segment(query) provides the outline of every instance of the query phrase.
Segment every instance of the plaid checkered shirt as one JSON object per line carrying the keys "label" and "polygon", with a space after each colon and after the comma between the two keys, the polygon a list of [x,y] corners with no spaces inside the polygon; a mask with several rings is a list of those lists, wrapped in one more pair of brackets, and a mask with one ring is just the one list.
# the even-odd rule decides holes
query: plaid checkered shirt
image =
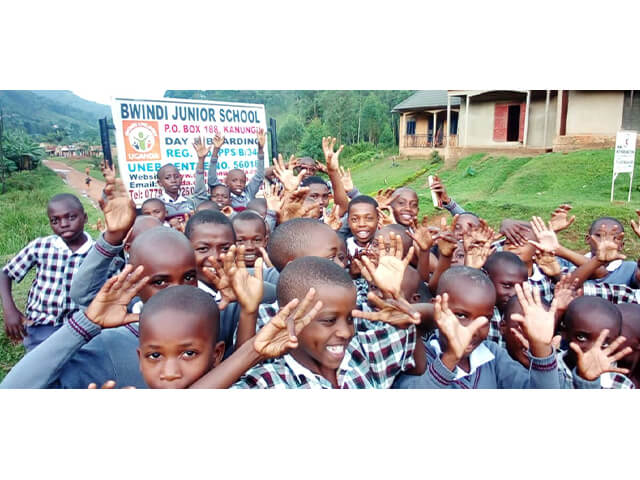
{"label": "plaid checkered shirt", "polygon": [[[605,372],[600,377],[601,389],[635,389],[635,386],[629,378],[622,374],[611,372]],[[568,352],[564,351],[559,351],[557,354],[558,370],[562,376],[564,376],[566,380],[569,384],[573,384],[573,375],[571,370],[567,364],[566,364],[564,359]]]}
{"label": "plaid checkered shirt", "polygon": [[25,313],[26,325],[58,325],[71,318],[78,308],[70,298],[69,293],[72,279],[75,272],[86,256],[94,242],[90,236],[85,232],[86,241],[76,252],[72,252],[60,236],[54,235],[34,239],[4,266],[3,272],[14,281],[19,283],[32,268],[36,266],[36,275],[29,292]]}
{"label": "plaid checkered shirt", "polygon": [[[390,388],[397,375],[416,366],[412,355],[415,349],[417,334],[413,325],[406,329],[399,329],[381,322],[372,322],[354,317],[355,334],[348,345],[343,359],[337,371],[337,380],[340,388]],[[330,382],[325,378],[312,372],[297,362],[291,355],[287,354],[282,357],[262,363],[251,369],[237,382],[230,388],[282,388],[327,389],[333,388]]]}
{"label": "plaid checkered shirt", "polygon": [[626,285],[622,284],[596,283],[592,281],[588,281],[583,284],[583,294],[586,296],[599,296],[615,304],[624,303],[640,303],[640,290],[632,288]]}
{"label": "plaid checkered shirt", "polygon": [[506,344],[503,339],[500,330],[500,323],[502,316],[499,311],[497,307],[494,307],[493,315],[489,321],[489,332],[486,340],[492,341],[497,344],[506,349]]}

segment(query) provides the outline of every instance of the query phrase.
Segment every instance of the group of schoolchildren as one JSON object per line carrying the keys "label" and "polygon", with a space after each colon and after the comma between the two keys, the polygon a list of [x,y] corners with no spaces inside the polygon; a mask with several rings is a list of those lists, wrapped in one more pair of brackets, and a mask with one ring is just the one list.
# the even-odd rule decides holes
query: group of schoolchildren
{"label": "group of schoolchildren", "polygon": [[[112,168],[103,165],[106,185],[101,203],[105,228],[95,242],[83,229],[88,218],[79,199],[71,194],[55,195],[46,208],[53,235],[33,240],[2,268],[0,284],[6,334],[15,341],[23,340],[27,352],[0,384],[4,388],[534,388],[634,388],[640,384],[640,271],[623,256],[624,225],[612,217],[595,218],[585,237],[591,251],[585,256],[560,245],[556,233],[571,226],[570,205],[560,205],[546,221],[537,216],[528,221],[504,219],[498,231],[454,201],[436,176],[430,187],[438,206],[449,211],[453,219],[419,219],[418,194],[409,187],[381,190],[372,196],[361,194],[339,162],[341,150],[332,138],[323,138],[324,163],[308,157],[274,158],[272,168],[264,165],[265,134],[258,132],[258,169],[250,182],[244,170],[217,171],[218,154],[225,138],[195,139],[192,146],[198,158],[193,196],[181,194],[182,174],[170,163],[158,170],[157,180],[164,194],[142,204],[140,215]],[[24,313],[16,306],[11,291],[12,282],[20,282],[34,265],[37,270]],[[204,161],[210,158],[206,184]],[[640,237],[640,226],[632,221],[632,228]]]}

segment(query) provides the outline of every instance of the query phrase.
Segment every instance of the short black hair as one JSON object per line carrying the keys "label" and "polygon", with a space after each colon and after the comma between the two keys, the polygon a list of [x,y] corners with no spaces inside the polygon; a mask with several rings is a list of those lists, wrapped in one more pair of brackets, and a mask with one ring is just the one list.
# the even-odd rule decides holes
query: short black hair
{"label": "short black hair", "polygon": [[235,234],[231,220],[219,211],[207,210],[201,210],[193,215],[188,221],[186,225],[184,234],[190,239],[196,226],[208,223],[223,225],[228,226],[232,233],[234,241],[235,243]]}
{"label": "short black hair", "polygon": [[172,167],[177,170],[179,174],[180,173],[178,168],[174,165],[170,163],[168,163],[164,165],[157,171],[157,179],[159,179],[163,170],[167,168]]}
{"label": "short black hair", "polygon": [[[193,248],[185,235],[172,228],[160,225],[142,232],[135,239],[132,243],[129,251],[130,257],[129,263],[133,265],[137,265],[136,257],[141,253],[144,255],[144,252],[151,248],[166,251],[168,255],[177,248],[183,247],[193,252]],[[137,250],[141,248],[141,252]]]}
{"label": "short black hair", "polygon": [[306,187],[310,185],[311,184],[319,184],[323,185],[328,188],[330,188],[329,187],[326,181],[322,178],[318,176],[309,176],[301,182],[300,186],[302,187]]}
{"label": "short black hair", "polygon": [[465,211],[461,213],[460,212],[459,216],[466,215],[472,216],[478,220],[480,220],[480,217],[474,213],[469,211]]}
{"label": "short black hair", "polygon": [[[566,329],[569,330],[573,324],[574,320],[586,311],[597,313],[598,318],[608,318],[616,323],[618,330],[618,336],[622,326],[622,314],[613,303],[600,297],[590,296],[582,296],[574,299],[569,305],[563,316],[563,322]],[[610,332],[613,336],[615,332]]]}
{"label": "short black hair", "polygon": [[246,172],[242,169],[238,168],[234,168],[234,169],[229,170],[227,174],[228,176],[231,173],[235,172],[239,172],[246,176]]}
{"label": "short black hair", "polygon": [[312,287],[316,289],[321,286],[333,286],[356,290],[349,273],[331,260],[319,257],[313,257],[309,256],[296,259],[286,265],[280,274],[276,290],[278,304],[282,307],[295,298],[302,300],[308,291]]}
{"label": "short black hair", "polygon": [[217,203],[211,200],[204,200],[198,204],[196,208],[196,212],[203,210],[221,211]]}
{"label": "short black hair", "polygon": [[605,221],[609,221],[618,225],[619,229],[618,233],[620,233],[624,232],[624,227],[622,223],[617,219],[613,217],[605,216],[604,217],[600,217],[593,221],[589,228],[589,233],[590,235],[594,233],[595,227],[601,222]]}
{"label": "short black hair", "polygon": [[[143,329],[145,324],[154,313],[167,309],[171,309],[175,311],[196,314],[207,321],[207,326],[211,329],[212,337],[217,342],[220,329],[220,312],[214,297],[208,293],[196,287],[188,285],[176,285],[161,290],[154,295],[144,304],[139,318],[140,324],[140,329]],[[175,321],[181,321],[177,317]]]}
{"label": "short black hair", "polygon": [[226,184],[220,183],[215,183],[214,185],[210,186],[210,187],[209,191],[212,192],[216,188],[224,188],[230,196],[230,189]]}
{"label": "short black hair", "polygon": [[499,270],[501,265],[511,265],[519,269],[525,278],[528,278],[528,269],[522,260],[514,253],[506,251],[499,251],[491,254],[487,259],[482,269],[488,274],[491,275],[493,271]]}
{"label": "short black hair", "polygon": [[166,211],[166,207],[163,201],[159,198],[151,198],[146,200],[141,204],[141,208],[144,208],[146,204],[147,205],[153,203],[158,203],[162,205],[165,209]]}
{"label": "short black hair", "polygon": [[245,209],[234,216],[231,221],[234,226],[236,221],[253,221],[261,224],[265,235],[267,234],[267,230],[266,225],[263,218],[256,212],[252,210]]}
{"label": "short black hair", "polygon": [[75,207],[84,212],[84,208],[81,202],[78,197],[70,193],[63,193],[52,196],[47,205],[48,209],[53,203],[64,202],[68,202],[74,205]]}
{"label": "short black hair", "polygon": [[372,197],[365,195],[358,195],[349,202],[347,212],[348,214],[353,205],[363,203],[369,204],[372,205],[377,211],[378,206],[379,206],[377,201]]}
{"label": "short black hair", "polygon": [[487,288],[495,294],[495,288],[493,283],[487,274],[481,270],[475,268],[464,266],[453,266],[446,270],[440,277],[437,288],[437,294],[440,295],[447,291],[453,284],[459,284],[461,280],[466,280]]}
{"label": "short black hair", "polygon": [[296,218],[285,222],[276,227],[270,236],[267,245],[267,253],[273,264],[276,269],[281,272],[290,259],[300,257],[301,252],[316,244],[316,234],[318,230],[323,229],[335,233],[328,225],[315,219],[307,218]]}

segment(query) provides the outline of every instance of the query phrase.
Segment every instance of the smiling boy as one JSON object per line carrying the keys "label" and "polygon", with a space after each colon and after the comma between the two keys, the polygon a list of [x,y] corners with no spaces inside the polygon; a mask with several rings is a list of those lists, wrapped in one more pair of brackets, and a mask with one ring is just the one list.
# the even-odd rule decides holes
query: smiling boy
{"label": "smiling boy", "polygon": [[397,328],[381,322],[373,322],[352,316],[356,305],[356,291],[351,279],[344,269],[329,260],[316,257],[304,257],[291,262],[281,272],[277,290],[279,305],[285,305],[295,299],[302,300],[308,290],[312,288],[317,292],[314,300],[321,302],[320,310],[312,321],[297,336],[299,346],[288,354],[269,362],[260,364],[248,371],[232,388],[388,388],[399,373],[412,370],[415,366],[413,355],[416,344],[416,332],[414,324],[404,328]]}
{"label": "smiling boy", "polygon": [[347,238],[346,242],[349,255],[353,256],[357,253],[367,248],[375,236],[378,226],[378,203],[374,198],[364,195],[359,195],[349,202],[347,212],[348,225],[352,236]]}

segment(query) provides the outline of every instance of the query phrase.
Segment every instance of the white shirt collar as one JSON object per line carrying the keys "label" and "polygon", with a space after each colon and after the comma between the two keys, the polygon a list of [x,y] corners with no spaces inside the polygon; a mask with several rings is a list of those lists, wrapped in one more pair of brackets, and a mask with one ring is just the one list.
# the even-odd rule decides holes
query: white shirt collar
{"label": "white shirt collar", "polygon": [[[614,260],[607,265],[606,268],[607,271],[611,272],[619,268],[622,264],[622,260]],[[583,256],[587,258],[592,258],[592,256],[591,252],[589,252]]]}
{"label": "white shirt collar", "polygon": [[530,278],[530,280],[536,281],[540,281],[544,279],[545,278],[545,274],[540,270],[538,266],[534,263],[533,265],[532,274]]}
{"label": "white shirt collar", "polygon": [[[471,352],[469,357],[470,371],[466,372],[458,366],[456,366],[455,375],[455,380],[468,376],[473,375],[477,369],[482,365],[492,361],[495,357],[491,351],[483,342]],[[437,338],[433,338],[429,342],[436,352],[438,356],[442,353],[440,344]]]}
{"label": "white shirt collar", "polygon": [[[294,357],[290,354],[287,354],[282,357],[287,365],[301,382],[303,378],[317,383],[322,383],[323,380],[330,385],[329,381],[323,377],[314,373],[306,367],[296,361]],[[338,374],[342,368],[342,364],[346,361],[348,362],[347,356],[346,354],[337,370]],[[337,382],[340,382],[339,378]]]}
{"label": "white shirt collar", "polygon": [[222,297],[220,292],[219,291],[215,291],[203,282],[199,280],[198,281],[198,288],[213,296],[217,304],[218,303],[220,302]]}
{"label": "white shirt collar", "polygon": [[73,254],[77,255],[86,253],[91,247],[94,243],[92,238],[85,232],[83,232],[85,238],[85,242],[74,252],[72,252],[68,245],[64,241],[61,237],[56,235],[53,244],[55,248],[62,250],[69,250],[73,256]]}
{"label": "white shirt collar", "polygon": [[159,197],[164,203],[174,204],[172,203],[181,203],[187,201],[186,197],[184,197],[181,193],[175,200],[169,196],[166,192],[162,192],[164,193]]}

